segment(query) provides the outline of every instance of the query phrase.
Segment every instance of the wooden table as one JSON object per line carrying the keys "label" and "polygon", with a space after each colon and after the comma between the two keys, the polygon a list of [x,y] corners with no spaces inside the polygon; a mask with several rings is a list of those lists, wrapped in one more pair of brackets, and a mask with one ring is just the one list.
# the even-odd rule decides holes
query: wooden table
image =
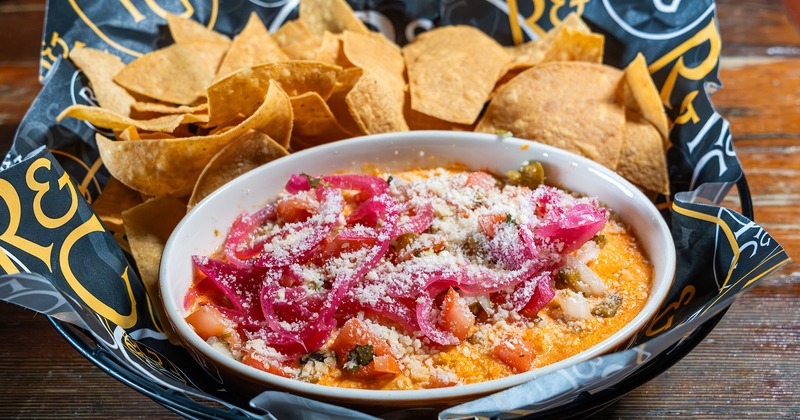
{"label": "wooden table", "polygon": [[[738,300],[715,330],[689,355],[666,372],[600,413],[609,417],[689,417],[738,418],[800,416],[800,262],[793,262]],[[721,78],[725,86],[712,99],[719,110],[731,123],[735,147],[748,178],[755,208],[755,219],[796,258],[800,258],[800,139],[800,37],[791,24],[781,3],[775,0],[718,0],[718,12],[723,41]],[[174,414],[104,374],[72,349],[53,329],[45,318],[13,305],[0,304],[0,417],[107,418],[115,417],[134,418],[174,417]],[[5,0],[0,1],[0,100],[0,150],[7,151],[18,123],[40,88],[36,75],[45,1]],[[725,204],[735,207],[739,204],[734,197]]]}

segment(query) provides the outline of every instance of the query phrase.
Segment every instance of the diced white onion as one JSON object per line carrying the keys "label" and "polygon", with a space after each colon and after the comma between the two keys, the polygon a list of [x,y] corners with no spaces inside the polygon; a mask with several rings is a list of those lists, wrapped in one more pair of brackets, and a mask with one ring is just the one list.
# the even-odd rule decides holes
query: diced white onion
{"label": "diced white onion", "polygon": [[582,247],[578,249],[575,253],[576,258],[585,264],[586,264],[598,258],[600,251],[600,247],[595,241],[591,240],[585,243]]}
{"label": "diced white onion", "polygon": [[580,320],[584,319],[588,319],[592,317],[589,303],[583,295],[565,289],[558,292],[556,299],[562,310],[564,315],[568,318]]}
{"label": "diced white onion", "polygon": [[600,277],[585,264],[577,258],[572,256],[566,256],[566,265],[577,272],[581,280],[574,286],[579,290],[575,290],[590,296],[601,296],[605,294],[606,286]]}

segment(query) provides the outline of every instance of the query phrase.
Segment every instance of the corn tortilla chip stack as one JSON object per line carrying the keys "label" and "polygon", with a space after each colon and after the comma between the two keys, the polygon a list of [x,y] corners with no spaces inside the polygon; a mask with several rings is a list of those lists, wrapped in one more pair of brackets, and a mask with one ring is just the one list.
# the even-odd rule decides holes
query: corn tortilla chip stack
{"label": "corn tortilla chip stack", "polygon": [[88,78],[98,103],[102,107],[121,115],[129,116],[131,105],[136,102],[135,98],[126,90],[113,81],[114,76],[126,66],[120,58],[110,53],[86,47],[82,47],[73,50],[70,54],[70,58],[77,68],[81,70]]}
{"label": "corn tortilla chip stack", "polygon": [[142,281],[149,296],[152,301],[164,328],[164,332],[171,341],[178,343],[177,335],[171,328],[165,314],[159,291],[159,269],[164,247],[171,233],[186,213],[186,206],[182,201],[168,197],[161,197],[151,199],[121,213],[126,229],[126,235]]}
{"label": "corn tortilla chip stack", "polygon": [[224,35],[207,28],[199,22],[181,17],[173,14],[167,14],[167,24],[173,39],[176,44],[201,42],[212,42],[226,44],[230,44],[230,39]]}
{"label": "corn tortilla chip stack", "polygon": [[275,40],[271,37],[258,15],[253,11],[244,29],[234,39],[218,70],[216,80],[222,79],[233,72],[259,64],[289,60],[289,57],[281,49]]}
{"label": "corn tortilla chip stack", "polygon": [[475,122],[507,63],[511,60],[511,56],[495,41],[476,28],[465,26],[449,26],[435,29],[422,34],[413,42],[402,48],[407,68],[411,101],[411,109],[446,121],[469,125]]}
{"label": "corn tortilla chip stack", "polygon": [[405,95],[404,61],[400,49],[380,35],[358,33],[350,31],[345,31],[342,38],[344,54],[349,62],[364,72],[345,98],[350,113],[362,132],[372,134],[402,131],[407,131],[408,127],[403,114]]}
{"label": "corn tortilla chip stack", "polygon": [[240,124],[224,132],[215,135],[147,141],[113,141],[99,134],[96,137],[100,155],[106,167],[112,175],[131,188],[151,196],[163,196],[182,197],[190,194],[203,168],[224,146],[237,139],[252,129],[262,132],[279,142],[288,143],[291,134],[292,112],[289,98],[276,82],[272,81],[265,98],[257,110]]}
{"label": "corn tortilla chip stack", "polygon": [[299,13],[300,19],[305,23],[312,34],[321,37],[325,31],[329,31],[333,33],[340,33],[346,30],[367,34],[369,30],[355,14],[353,10],[345,0],[300,0]]}
{"label": "corn tortilla chip stack", "polygon": [[625,122],[623,74],[620,70],[603,65],[579,62],[559,62],[544,64],[527,70],[498,89],[485,114],[475,129],[480,132],[496,133],[502,131],[510,132],[515,136],[534,140],[580,154],[613,169],[617,166],[624,136]]}
{"label": "corn tortilla chip stack", "polygon": [[212,125],[225,123],[240,114],[245,116],[250,115],[261,105],[263,98],[273,81],[278,83],[289,96],[297,96],[303,93],[311,91],[316,92],[326,99],[331,94],[339,72],[341,68],[324,63],[300,61],[263,64],[236,72],[208,87],[209,120]]}
{"label": "corn tortilla chip stack", "polygon": [[176,104],[191,105],[203,96],[206,88],[214,79],[219,65],[228,48],[228,44],[216,42],[198,42],[190,43],[174,44],[165,48],[145,55],[133,61],[118,73],[114,79],[115,82],[129,90],[157,100]]}

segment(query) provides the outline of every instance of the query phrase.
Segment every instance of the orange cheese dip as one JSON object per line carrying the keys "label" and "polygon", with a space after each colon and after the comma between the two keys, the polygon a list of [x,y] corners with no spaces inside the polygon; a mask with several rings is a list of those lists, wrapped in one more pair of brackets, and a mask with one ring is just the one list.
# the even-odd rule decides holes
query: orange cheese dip
{"label": "orange cheese dip", "polygon": [[[431,209],[433,218],[423,231],[394,237],[385,255],[349,289],[335,315],[336,325],[317,347],[300,356],[287,357],[289,346],[269,345],[275,334],[249,331],[232,314],[231,300],[211,285],[202,267],[187,299],[188,321],[203,338],[218,350],[259,369],[308,382],[345,388],[403,390],[443,387],[487,381],[542,367],[575,355],[605,340],[632,320],[640,312],[648,298],[653,270],[632,233],[591,198],[578,197],[547,187],[503,184],[485,173],[435,169],[390,174],[388,193],[406,208]],[[326,264],[310,260],[301,284],[313,293],[332,294],[333,285],[316,274]],[[341,221],[360,211],[359,192],[344,189]],[[360,261],[370,247],[353,250],[340,246],[332,260]],[[404,317],[383,309],[381,302],[404,305],[411,310]],[[411,226],[416,213],[400,213],[397,226]],[[325,253],[338,233],[331,233],[313,253]],[[277,225],[281,223],[281,202],[300,197],[285,193],[277,202]],[[524,282],[495,283],[519,275],[528,276]],[[284,321],[281,328],[291,335],[294,323]],[[287,295],[278,291],[273,298],[277,303]],[[296,217],[283,205],[284,217]],[[308,209],[308,218],[316,211],[312,202]],[[426,282],[413,276],[421,271]],[[375,229],[388,222],[377,220]],[[571,237],[580,237],[580,243],[572,243]],[[341,270],[351,269],[344,261]],[[529,261],[537,259],[535,270]],[[426,301],[424,290],[432,295]]]}

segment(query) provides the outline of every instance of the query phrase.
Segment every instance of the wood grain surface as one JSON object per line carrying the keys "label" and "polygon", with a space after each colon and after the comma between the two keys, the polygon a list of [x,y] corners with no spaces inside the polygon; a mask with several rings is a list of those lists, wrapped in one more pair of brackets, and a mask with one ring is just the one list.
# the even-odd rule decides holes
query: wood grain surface
{"label": "wood grain surface", "polygon": [[[631,418],[800,418],[800,261],[794,261],[737,300],[720,324],[694,351],[663,374],[599,413],[598,417]],[[721,77],[724,87],[712,97],[716,107],[731,124],[735,148],[748,179],[755,209],[755,219],[795,258],[800,259],[800,113],[800,37],[782,2],[775,0],[718,0],[718,14],[723,43]],[[44,317],[12,305],[0,303],[0,418],[168,418],[177,416],[103,373],[76,352],[52,328]],[[40,88],[37,73],[45,0],[0,0],[0,150],[7,150],[20,120]],[[736,197],[729,197],[725,204],[738,208]],[[796,0],[786,0],[795,10],[800,11]]]}

